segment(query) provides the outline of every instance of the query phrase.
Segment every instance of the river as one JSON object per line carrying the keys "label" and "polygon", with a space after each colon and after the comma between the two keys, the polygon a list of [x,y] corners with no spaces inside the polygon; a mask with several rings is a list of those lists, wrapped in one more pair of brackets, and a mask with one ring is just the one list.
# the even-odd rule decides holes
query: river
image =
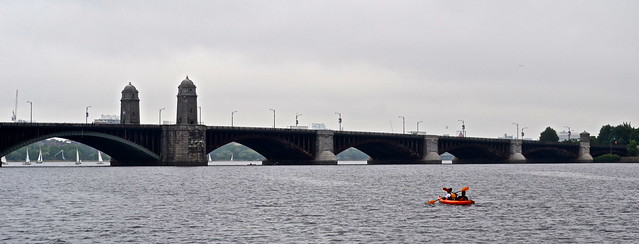
{"label": "river", "polygon": [[[360,243],[479,242],[516,243],[544,242],[549,243],[634,243],[639,236],[639,164],[588,164],[386,165],[282,166],[242,166],[179,167],[0,167],[0,243],[120,243],[124,242],[161,243],[316,243],[337,242]],[[477,204],[470,206],[455,206],[425,203],[444,193],[443,186],[458,189],[469,186],[468,194]]]}

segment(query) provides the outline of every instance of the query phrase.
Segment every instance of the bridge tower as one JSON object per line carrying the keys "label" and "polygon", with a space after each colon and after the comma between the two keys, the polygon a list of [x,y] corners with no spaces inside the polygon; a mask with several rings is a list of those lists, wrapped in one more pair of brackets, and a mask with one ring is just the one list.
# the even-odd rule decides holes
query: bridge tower
{"label": "bridge tower", "polygon": [[178,87],[177,104],[177,118],[176,123],[179,125],[187,124],[192,125],[198,124],[197,113],[197,100],[196,87],[192,81],[187,77],[181,83]]}
{"label": "bridge tower", "polygon": [[139,99],[138,95],[139,93],[137,89],[130,83],[122,90],[121,107],[121,112],[120,117],[121,119],[120,124],[140,124],[140,112]]}
{"label": "bridge tower", "polygon": [[197,100],[196,87],[192,81],[187,76],[178,87],[177,104],[177,125],[162,125],[162,131],[163,139],[161,147],[162,147],[161,164],[173,166],[203,166],[207,165],[206,152],[206,126],[198,124],[197,115]]}

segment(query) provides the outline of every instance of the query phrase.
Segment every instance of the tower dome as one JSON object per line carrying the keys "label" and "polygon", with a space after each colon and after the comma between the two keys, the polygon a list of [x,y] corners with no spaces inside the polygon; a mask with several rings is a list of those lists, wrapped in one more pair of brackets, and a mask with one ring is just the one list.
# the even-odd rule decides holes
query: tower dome
{"label": "tower dome", "polygon": [[135,86],[132,85],[130,81],[129,84],[126,86],[125,87],[122,91],[122,93],[138,93],[138,91],[135,87]]}
{"label": "tower dome", "polygon": [[186,77],[181,83],[178,87],[179,88],[194,88],[196,87],[192,81],[187,77],[189,76],[186,76]]}

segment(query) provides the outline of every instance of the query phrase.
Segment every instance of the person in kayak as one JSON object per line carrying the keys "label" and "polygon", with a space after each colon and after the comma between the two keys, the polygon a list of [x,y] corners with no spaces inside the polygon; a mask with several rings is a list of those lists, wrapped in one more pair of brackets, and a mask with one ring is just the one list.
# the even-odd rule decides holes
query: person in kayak
{"label": "person in kayak", "polygon": [[467,196],[466,195],[466,191],[461,191],[461,196],[457,197],[458,198],[456,200],[460,201],[464,201],[469,200]]}
{"label": "person in kayak", "polygon": [[447,193],[444,198],[445,199],[450,200],[454,200],[456,198],[456,194],[452,192],[452,188],[443,188]]}

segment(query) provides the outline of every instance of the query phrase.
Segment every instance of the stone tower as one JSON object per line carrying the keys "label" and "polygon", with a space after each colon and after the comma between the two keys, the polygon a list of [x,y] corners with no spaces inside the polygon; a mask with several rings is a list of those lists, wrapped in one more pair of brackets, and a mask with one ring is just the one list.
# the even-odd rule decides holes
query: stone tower
{"label": "stone tower", "polygon": [[138,91],[130,82],[122,91],[121,106],[121,112],[120,117],[121,119],[120,124],[140,124],[140,111],[139,102]]}
{"label": "stone tower", "polygon": [[198,124],[197,113],[197,100],[196,87],[192,81],[187,77],[181,83],[178,87],[177,102],[177,118],[176,122],[179,126],[181,124],[194,125]]}

